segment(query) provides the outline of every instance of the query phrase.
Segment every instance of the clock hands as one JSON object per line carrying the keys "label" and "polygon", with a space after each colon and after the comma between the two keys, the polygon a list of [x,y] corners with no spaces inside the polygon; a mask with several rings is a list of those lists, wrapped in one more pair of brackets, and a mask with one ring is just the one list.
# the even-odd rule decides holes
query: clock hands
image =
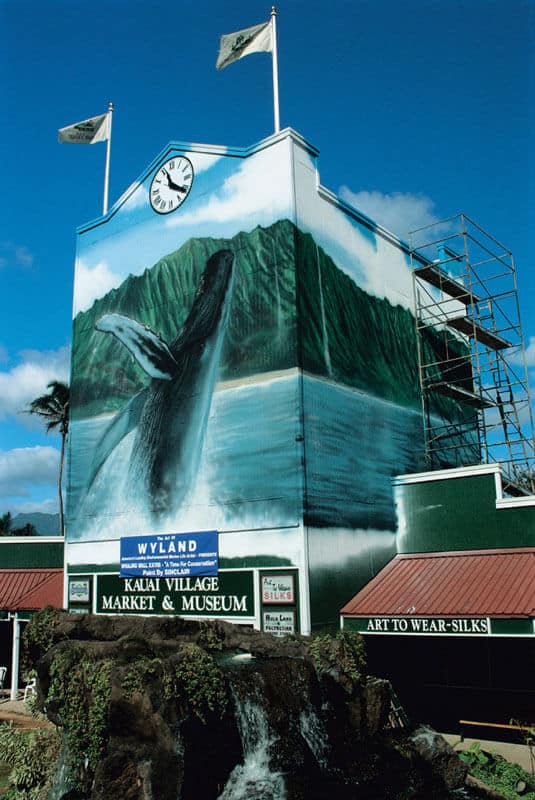
{"label": "clock hands", "polygon": [[179,192],[184,194],[187,193],[187,187],[179,186],[173,182],[167,170],[165,169],[162,170],[166,177],[167,181],[168,187],[173,191]]}

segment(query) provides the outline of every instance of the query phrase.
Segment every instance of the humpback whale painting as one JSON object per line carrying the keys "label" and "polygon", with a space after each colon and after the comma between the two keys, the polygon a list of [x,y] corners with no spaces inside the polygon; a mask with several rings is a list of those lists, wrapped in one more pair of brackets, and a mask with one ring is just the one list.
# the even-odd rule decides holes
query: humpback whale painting
{"label": "humpback whale painting", "polygon": [[128,465],[127,492],[132,499],[142,497],[154,520],[178,511],[196,478],[232,297],[234,255],[229,249],[221,249],[208,258],[190,311],[183,326],[174,339],[168,343],[148,327],[129,317],[116,313],[106,313],[94,325],[98,331],[115,337],[131,354],[138,364],[151,379],[150,384],[140,391],[118,412],[101,437],[91,463],[86,490],[87,495],[113,452],[131,431],[135,436]]}

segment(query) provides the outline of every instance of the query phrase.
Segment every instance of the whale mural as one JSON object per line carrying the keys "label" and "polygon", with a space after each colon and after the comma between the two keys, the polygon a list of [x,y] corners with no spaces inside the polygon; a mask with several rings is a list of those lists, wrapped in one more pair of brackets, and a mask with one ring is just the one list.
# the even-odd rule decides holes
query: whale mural
{"label": "whale mural", "polygon": [[[79,233],[74,307],[67,510],[68,563],[71,575],[118,573],[121,538],[217,530],[221,576],[234,570],[291,568],[299,577],[299,608],[281,612],[284,624],[304,630],[336,620],[339,608],[395,554],[398,522],[391,477],[425,469],[418,359],[409,254],[404,244],[321,189],[312,151],[290,130],[272,142],[248,151],[202,152],[204,144],[185,151],[197,174],[186,202],[167,216],[153,212],[148,199],[149,183],[171,151],[166,151],[104,219],[87,224]],[[455,401],[437,394],[431,411],[436,417],[456,420],[461,412]],[[440,339],[430,330],[422,345],[432,363]],[[243,622],[265,625],[259,608]]]}
{"label": "whale mural", "polygon": [[225,331],[232,300],[233,268],[234,256],[230,250],[220,250],[208,259],[192,307],[184,325],[176,337],[169,345],[149,328],[126,316],[114,313],[103,315],[94,326],[98,330],[115,336],[151,378],[150,385],[134,396],[110,424],[97,446],[89,474],[88,492],[112,452],[131,431],[137,430],[129,465],[128,488],[132,495],[145,491],[152,512],[156,515],[171,512],[179,508],[196,475]]}

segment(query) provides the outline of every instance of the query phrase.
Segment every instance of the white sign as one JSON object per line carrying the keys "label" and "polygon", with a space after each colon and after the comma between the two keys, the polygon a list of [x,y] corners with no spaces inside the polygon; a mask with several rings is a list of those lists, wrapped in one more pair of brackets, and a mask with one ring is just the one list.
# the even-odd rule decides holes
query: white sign
{"label": "white sign", "polygon": [[265,604],[295,604],[294,580],[294,576],[290,574],[284,575],[266,575],[262,576],[262,602]]}
{"label": "white sign", "polygon": [[291,635],[295,633],[295,613],[293,610],[275,611],[274,612],[268,611],[263,612],[263,631],[281,637],[287,635]]}
{"label": "white sign", "polygon": [[89,603],[90,599],[90,578],[85,578],[83,579],[75,580],[71,579],[69,582],[69,602]]}

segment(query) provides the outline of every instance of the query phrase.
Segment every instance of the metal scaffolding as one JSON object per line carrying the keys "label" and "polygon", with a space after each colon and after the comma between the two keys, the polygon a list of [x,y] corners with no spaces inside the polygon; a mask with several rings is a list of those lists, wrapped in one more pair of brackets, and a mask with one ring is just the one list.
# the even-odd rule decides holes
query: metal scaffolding
{"label": "metal scaffolding", "polygon": [[500,462],[511,494],[535,494],[535,442],[533,432],[533,418],[519,308],[515,268],[512,253],[465,215],[461,214],[411,232],[409,238],[413,276],[419,364],[427,463],[431,469],[494,462]]}

